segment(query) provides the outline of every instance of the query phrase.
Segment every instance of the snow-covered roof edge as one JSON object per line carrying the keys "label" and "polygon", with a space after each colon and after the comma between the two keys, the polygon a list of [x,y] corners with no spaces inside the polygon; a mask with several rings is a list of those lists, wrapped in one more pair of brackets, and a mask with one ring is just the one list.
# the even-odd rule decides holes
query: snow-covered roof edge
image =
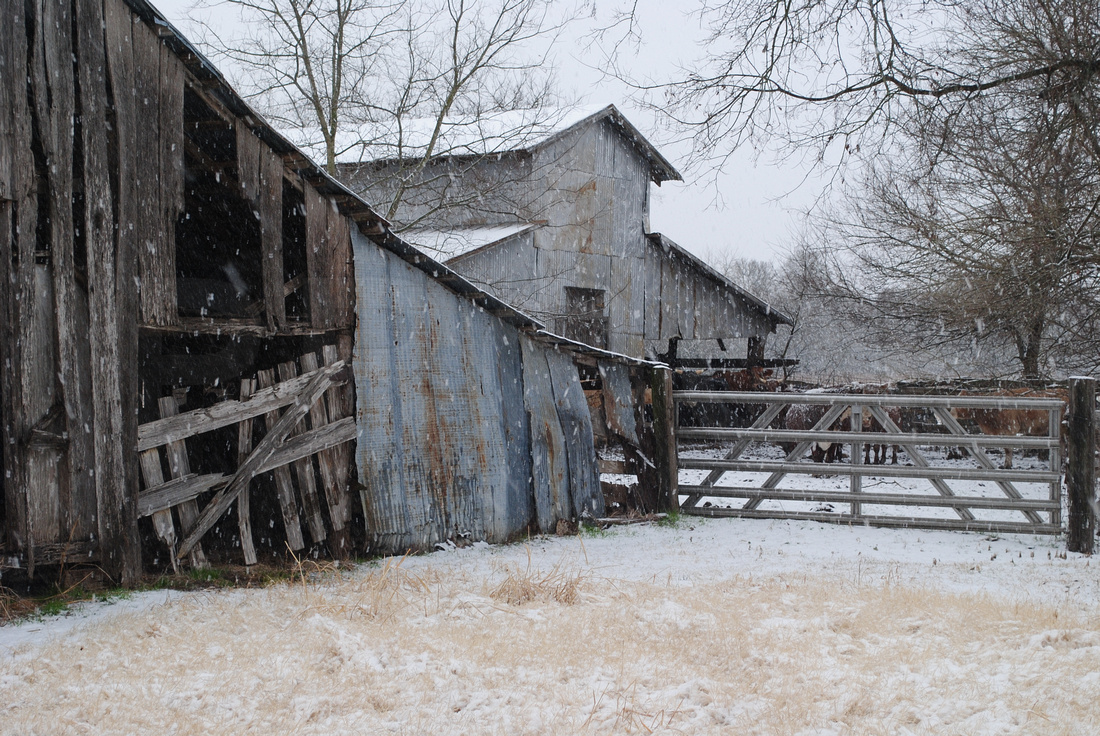
{"label": "snow-covered roof edge", "polygon": [[[540,222],[520,222],[509,225],[470,227],[456,227],[445,230],[429,229],[410,229],[399,232],[402,238],[423,250],[435,253],[447,264],[485,249],[542,226]],[[449,252],[443,243],[454,244],[453,252]]]}
{"label": "snow-covered roof edge", "polygon": [[706,275],[720,283],[723,287],[735,293],[737,297],[763,313],[765,317],[775,325],[781,324],[794,325],[793,321],[789,316],[769,305],[768,303],[739,286],[704,261],[660,233],[649,233],[646,238],[652,243],[662,249],[674,252]]}

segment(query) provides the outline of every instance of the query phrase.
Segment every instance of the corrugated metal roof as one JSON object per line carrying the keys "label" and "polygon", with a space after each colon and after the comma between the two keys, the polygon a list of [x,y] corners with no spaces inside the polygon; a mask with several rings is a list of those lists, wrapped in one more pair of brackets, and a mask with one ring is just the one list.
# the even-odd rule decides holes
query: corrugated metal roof
{"label": "corrugated metal roof", "polygon": [[526,223],[520,222],[506,225],[458,228],[451,228],[446,230],[418,229],[403,230],[400,234],[402,238],[439,259],[445,261],[469,254],[482,248],[496,244],[512,237],[539,227],[539,223]]}
{"label": "corrugated metal roof", "polygon": [[[654,183],[683,180],[681,175],[613,104],[602,107],[584,106],[531,110],[516,110],[493,113],[470,119],[457,118],[445,121],[435,148],[434,159],[477,157],[534,151],[579,128],[606,120],[649,162]],[[343,165],[415,159],[423,154],[435,130],[435,120],[402,120],[400,133],[381,124],[343,133],[337,140],[338,161]],[[323,150],[317,140],[304,133],[301,142],[307,150]]]}

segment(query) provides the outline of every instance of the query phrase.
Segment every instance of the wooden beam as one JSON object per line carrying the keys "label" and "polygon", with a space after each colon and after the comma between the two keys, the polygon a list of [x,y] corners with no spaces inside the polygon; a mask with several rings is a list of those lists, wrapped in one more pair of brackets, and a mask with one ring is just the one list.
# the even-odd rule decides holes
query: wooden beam
{"label": "wooden beam", "polygon": [[1068,498],[1067,532],[1066,543],[1068,551],[1092,555],[1094,548],[1097,508],[1095,459],[1096,433],[1094,418],[1096,387],[1095,379],[1076,377],[1070,380],[1070,406],[1068,418],[1067,447],[1068,452],[1066,481]]}
{"label": "wooden beam", "polygon": [[[321,370],[303,374],[291,380],[256,390],[246,401],[224,401],[209,407],[195,410],[139,425],[137,450],[141,451],[163,445],[198,434],[211,431],[257,417],[293,403],[301,392]],[[345,366],[334,373],[333,384],[339,386],[347,382],[351,376]]]}
{"label": "wooden beam", "polygon": [[[251,525],[250,510],[250,484],[244,487],[237,500],[238,524],[241,547],[246,567],[256,564],[258,560],[255,549]],[[253,419],[244,419],[238,425],[238,445],[237,462],[238,468],[246,460],[252,449]],[[255,379],[241,379],[239,398],[243,401],[247,401],[255,391],[256,383]]]}
{"label": "wooden beam", "polygon": [[227,476],[217,473],[204,475],[189,474],[147,489],[138,495],[138,511],[139,517],[151,516],[155,519],[158,514],[165,513],[174,506],[187,501],[192,501],[200,495],[217,487],[226,481]]}
{"label": "wooden beam", "polygon": [[181,545],[176,557],[181,557],[189,551],[225,512],[243,489],[246,484],[284,443],[289,432],[305,416],[313,402],[319,399],[333,383],[336,376],[345,368],[342,361],[318,371],[279,420],[268,432],[248,458],[237,470],[226,488],[219,492],[204,510],[195,528],[191,530]]}

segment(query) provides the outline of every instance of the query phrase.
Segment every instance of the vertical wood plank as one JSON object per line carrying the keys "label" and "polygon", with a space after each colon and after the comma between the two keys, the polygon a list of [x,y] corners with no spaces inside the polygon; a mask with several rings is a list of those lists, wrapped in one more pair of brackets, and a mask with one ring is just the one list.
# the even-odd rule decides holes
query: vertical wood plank
{"label": "vertical wood plank", "polygon": [[4,13],[4,17],[0,19],[0,225],[8,224],[8,228],[0,230],[0,243],[10,237],[10,207],[5,209],[2,205],[14,199],[13,170],[15,164],[17,139],[13,123],[16,102],[13,98],[18,87],[16,80],[23,79],[25,73],[17,73],[15,46],[18,41],[14,36],[13,32],[17,24],[22,25],[22,9],[11,8]]}
{"label": "vertical wood plank", "polygon": [[31,157],[31,124],[26,92],[28,54],[24,12],[25,4],[11,3],[0,16],[0,56],[5,66],[5,73],[0,79],[0,84],[8,88],[8,107],[0,107],[0,115],[5,121],[5,135],[11,146],[6,153],[11,156],[6,201],[0,204],[0,328],[0,376],[3,382],[0,398],[3,412],[2,423],[5,478],[5,511],[8,550],[28,553],[26,478],[26,447],[16,441],[26,430],[25,412],[22,400],[23,367],[19,337],[22,318],[22,274],[24,262],[34,262],[30,255],[37,210],[33,184],[33,161]]}
{"label": "vertical wood plank", "polygon": [[160,109],[161,59],[160,42],[138,17],[132,17],[131,34],[134,76],[133,84],[137,125],[131,138],[135,160],[142,164],[135,167],[132,176],[136,201],[136,233],[139,265],[141,318],[145,325],[168,325],[173,311],[166,308],[166,285],[164,281],[166,250],[166,233],[163,227],[161,193]]}
{"label": "vertical wood plank", "polygon": [[[154,512],[152,517],[155,533],[169,548],[173,571],[178,572],[178,561],[175,554],[176,544],[178,540],[170,508]],[[159,448],[154,448],[140,453],[140,466],[146,487],[151,488],[161,485],[164,481]]]}
{"label": "vertical wood plank", "polygon": [[[168,443],[165,448],[169,464],[170,473],[173,479],[178,479],[191,473],[185,440],[178,440]],[[188,534],[194,527],[199,515],[199,510],[196,500],[192,499],[179,504],[176,508],[184,535]],[[178,404],[173,396],[159,398],[158,405],[159,413],[162,418],[178,415]],[[207,567],[208,562],[200,544],[196,544],[190,551],[190,560],[193,568],[200,569]]]}
{"label": "vertical wood plank", "polygon": [[262,270],[265,310],[268,328],[275,329],[286,325],[284,282],[282,215],[283,166],[281,158],[264,145],[259,151],[259,205],[261,232]]}
{"label": "vertical wood plank", "polygon": [[[335,447],[318,452],[317,460],[327,504],[332,529],[329,545],[331,554],[335,557],[345,559],[350,555],[351,547],[347,523],[350,517],[350,510],[346,489],[346,456],[342,456]],[[334,420],[341,417],[330,414],[327,392],[326,397],[312,406],[310,410],[310,423],[312,428],[316,429]],[[319,368],[316,353],[306,353],[301,357],[302,371],[309,372]],[[335,346],[324,346],[333,348],[332,354],[335,355]],[[344,471],[340,471],[341,461],[344,465]]]}
{"label": "vertical wood plank", "polygon": [[160,270],[158,278],[162,291],[157,299],[159,312],[165,324],[176,324],[178,320],[176,266],[175,225],[184,207],[184,192],[183,169],[184,160],[183,105],[185,78],[185,66],[164,43],[157,42],[160,62],[158,145],[159,161],[159,197],[161,209],[157,211],[161,235],[159,240],[162,250],[157,260]]}
{"label": "vertical wood plank", "polygon": [[[58,376],[70,377],[59,362],[58,348],[68,346],[65,337],[71,335],[67,312],[74,300],[63,298],[57,291],[72,283],[72,161],[73,81],[71,33],[58,31],[71,29],[72,21],[69,4],[49,3],[38,6],[30,55],[33,61],[29,88],[38,146],[45,164],[35,182],[39,207],[38,236],[34,245],[34,263],[25,262],[24,315],[21,338],[26,364],[35,368],[24,373],[24,398],[27,426],[43,425],[64,401]],[[70,486],[66,454],[60,447],[30,443],[27,453],[28,522],[32,544],[48,544],[69,540],[68,529],[70,498]]]}
{"label": "vertical wood plank", "polygon": [[1069,390],[1069,409],[1067,439],[1067,481],[1068,507],[1066,544],[1068,551],[1089,554],[1093,553],[1096,528],[1096,488],[1095,457],[1096,439],[1095,416],[1096,380],[1091,378],[1075,377],[1070,379]]}
{"label": "vertical wood plank", "polygon": [[[147,124],[147,119],[140,118],[135,88],[133,45],[134,17],[124,3],[106,2],[105,50],[107,61],[108,82],[113,99],[113,153],[112,170],[113,188],[117,192],[115,202],[115,226],[118,296],[116,316],[119,321],[120,394],[137,402],[139,389],[137,370],[137,329],[140,311],[141,287],[134,282],[141,276],[138,262],[140,213],[135,173],[147,166],[147,162],[132,143],[140,130]],[[128,435],[118,438],[124,448],[133,447],[136,440],[136,405],[131,436],[129,410],[124,414]],[[77,337],[87,341],[90,326],[82,313],[73,323]],[[84,350],[77,365],[84,369],[78,372],[72,386],[91,374],[84,361],[90,362],[92,356]],[[161,524],[173,525],[169,510]],[[173,528],[173,566],[177,565],[174,554],[175,537]],[[94,447],[94,437],[88,437],[89,443]],[[89,386],[84,390],[90,395],[93,387]],[[92,426],[90,421],[81,425]],[[133,452],[124,450],[128,456]]]}
{"label": "vertical wood plank", "polygon": [[678,460],[675,430],[676,420],[675,406],[672,397],[672,379],[670,370],[662,368],[653,368],[650,383],[652,399],[653,430],[655,438],[655,463],[657,467],[656,477],[658,481],[657,497],[663,511],[675,511],[679,509],[678,488]]}
{"label": "vertical wood plank", "polygon": [[332,204],[326,199],[321,197],[314,188],[307,184],[304,189],[304,195],[306,211],[306,243],[307,271],[309,282],[308,290],[310,305],[311,325],[318,329],[328,329],[333,323],[330,309],[332,286],[327,277],[330,271],[328,261],[328,210]]}
{"label": "vertical wood plank", "polygon": [[[326,540],[326,531],[317,489],[312,456],[296,460],[293,464],[301,497],[303,509],[314,545]],[[293,360],[279,364],[278,369],[280,381],[286,381],[298,376],[298,370]],[[301,434],[305,428],[305,418],[288,433],[288,438]],[[319,401],[314,405],[322,403]]]}
{"label": "vertical wood plank", "polygon": [[[296,551],[306,547],[302,535],[293,482],[289,468],[283,465],[273,471],[277,493],[281,508],[288,544],[292,551]],[[257,372],[258,388],[267,388],[275,384],[274,370],[267,369]],[[273,428],[279,420],[279,412],[275,410],[266,414],[264,420],[267,430]]]}
{"label": "vertical wood plank", "polygon": [[237,173],[242,195],[251,202],[257,202],[260,196],[260,154],[261,142],[242,121],[236,121],[235,134],[237,150]]}
{"label": "vertical wood plank", "polygon": [[[246,567],[255,565],[258,560],[255,549],[252,531],[250,513],[250,482],[249,487],[245,487],[241,492],[237,501],[238,522],[241,546]],[[245,461],[252,450],[252,437],[253,419],[248,419],[238,423],[238,450],[237,461],[238,467]],[[256,384],[255,379],[241,379],[239,399],[243,401],[248,400],[254,392]]]}
{"label": "vertical wood plank", "polygon": [[118,282],[119,256],[114,237],[114,209],[111,195],[106,103],[107,99],[106,63],[103,34],[104,20],[101,3],[94,0],[75,0],[78,35],[79,81],[83,142],[85,207],[83,227],[87,244],[89,280],[94,286],[90,295],[93,403],[95,422],[95,474],[98,498],[99,549],[102,568],[121,585],[132,585],[140,573],[140,550],[137,531],[136,504],[137,487],[136,454],[125,449],[126,437],[136,433],[136,397],[124,395],[128,382],[122,375],[124,363],[136,368],[136,355],[123,355],[119,329],[119,290],[129,286]]}
{"label": "vertical wood plank", "polygon": [[329,328],[350,326],[355,324],[354,305],[354,281],[349,220],[333,207],[329,207],[328,212],[329,224],[327,232],[327,246],[329,250],[327,260],[331,299]]}

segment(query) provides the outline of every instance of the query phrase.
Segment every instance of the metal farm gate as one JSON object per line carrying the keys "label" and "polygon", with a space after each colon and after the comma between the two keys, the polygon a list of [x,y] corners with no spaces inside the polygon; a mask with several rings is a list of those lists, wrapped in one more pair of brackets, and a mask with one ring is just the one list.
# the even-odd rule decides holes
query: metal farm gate
{"label": "metal farm gate", "polygon": [[[1061,532],[1061,453],[1059,441],[1063,401],[1053,398],[855,394],[675,391],[677,462],[680,474],[679,493],[681,514],[798,519],[880,526],[1054,534]],[[757,417],[749,427],[680,427],[681,405],[728,404]],[[987,454],[990,447],[1041,451],[1039,459],[1026,458],[1026,467],[1003,469]],[[895,445],[904,452],[900,464],[868,464],[863,460],[867,445]],[[806,456],[815,447],[843,446],[849,459],[831,463],[813,462]],[[814,418],[803,429],[771,428],[772,423],[793,411]],[[1041,427],[1043,436],[1016,436],[1021,421]],[[1008,429],[1004,435],[970,432],[964,424]],[[956,447],[965,449],[970,456],[947,461],[942,450]]]}

